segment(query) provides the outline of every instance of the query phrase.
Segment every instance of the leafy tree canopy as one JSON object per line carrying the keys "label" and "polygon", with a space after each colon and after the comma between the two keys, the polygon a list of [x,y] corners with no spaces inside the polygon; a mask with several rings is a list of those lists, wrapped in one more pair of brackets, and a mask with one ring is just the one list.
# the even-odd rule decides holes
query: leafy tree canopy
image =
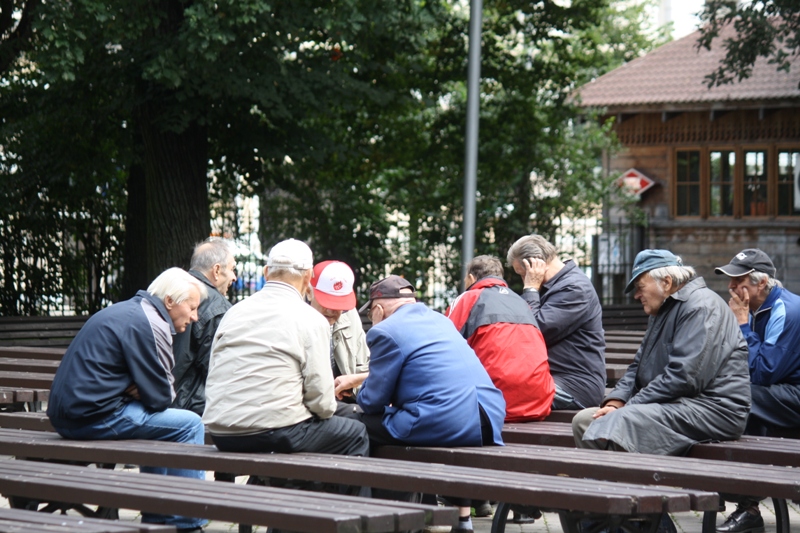
{"label": "leafy tree canopy", "polygon": [[[217,0],[127,2],[120,0],[0,0],[0,21],[12,10],[14,22],[2,26],[0,57],[13,57],[0,69],[0,143],[4,157],[2,190],[12,193],[6,175],[31,186],[16,189],[15,206],[34,205],[38,188],[48,188],[49,211],[87,220],[104,211],[88,200],[107,197],[110,214],[91,227],[121,230],[114,244],[117,258],[125,248],[125,275],[136,277],[127,290],[143,287],[163,267],[186,264],[192,244],[208,235],[210,214],[223,219],[235,194],[258,195],[261,200],[261,237],[264,248],[287,236],[308,239],[319,259],[344,259],[358,270],[362,287],[388,270],[416,279],[423,290],[434,267],[451,283],[458,276],[462,207],[468,9],[465,2],[406,0]],[[563,218],[579,217],[598,205],[608,188],[596,171],[598,154],[613,147],[606,130],[592,121],[577,122],[567,96],[578,85],[645,52],[660,39],[644,33],[644,7],[614,0],[530,1],[487,2],[484,11],[477,252],[503,255],[512,240],[533,230],[552,237]],[[20,227],[26,211],[17,206],[4,215],[7,227]]]}
{"label": "leafy tree canopy", "polygon": [[707,0],[701,15],[703,24],[698,45],[710,50],[714,39],[718,38],[722,29],[733,23],[736,33],[736,38],[726,38],[722,44],[727,53],[716,70],[708,75],[709,86],[720,85],[749,78],[755,61],[760,57],[766,58],[779,69],[789,73],[792,57],[800,53],[800,4],[795,0],[767,0],[744,2],[737,0]]}

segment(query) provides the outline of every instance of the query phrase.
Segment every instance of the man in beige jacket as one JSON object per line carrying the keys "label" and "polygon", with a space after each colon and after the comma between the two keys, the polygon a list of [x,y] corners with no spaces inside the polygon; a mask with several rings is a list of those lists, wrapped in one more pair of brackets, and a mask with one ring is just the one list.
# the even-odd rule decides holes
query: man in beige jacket
{"label": "man in beige jacket", "polygon": [[305,303],[313,273],[312,252],[304,242],[290,239],[276,244],[270,252],[265,272],[267,282],[261,291],[231,308],[221,322],[214,339],[206,388],[206,407],[203,418],[216,446],[223,451],[279,453],[312,452],[352,455],[368,455],[368,438],[363,424],[356,420],[333,416],[336,406],[330,362],[330,326],[323,316]]}

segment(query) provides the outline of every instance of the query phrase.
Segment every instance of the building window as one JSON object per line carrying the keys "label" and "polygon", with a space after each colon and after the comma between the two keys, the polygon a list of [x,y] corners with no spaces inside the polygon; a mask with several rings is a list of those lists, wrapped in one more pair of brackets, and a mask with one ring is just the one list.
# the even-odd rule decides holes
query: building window
{"label": "building window", "polygon": [[761,145],[757,147],[703,147],[688,149],[676,149],[674,153],[674,212],[677,217],[690,216],[707,218],[800,217],[800,146]]}
{"label": "building window", "polygon": [[709,157],[710,161],[710,206],[709,215],[717,217],[722,216],[733,216],[734,186],[734,175],[736,156],[735,151],[711,151]]}
{"label": "building window", "polygon": [[745,151],[744,182],[744,216],[763,216],[767,215],[767,200],[768,196],[767,191],[768,184],[767,179],[767,153],[764,151]]}
{"label": "building window", "polygon": [[678,216],[696,216],[700,215],[700,151],[678,151],[677,156],[677,212]]}
{"label": "building window", "polygon": [[778,216],[800,215],[800,151],[778,151]]}

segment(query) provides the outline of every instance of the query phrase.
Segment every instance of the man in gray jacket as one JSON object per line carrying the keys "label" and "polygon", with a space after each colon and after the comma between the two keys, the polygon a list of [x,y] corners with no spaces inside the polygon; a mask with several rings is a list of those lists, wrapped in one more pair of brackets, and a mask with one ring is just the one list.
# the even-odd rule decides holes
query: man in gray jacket
{"label": "man in gray jacket", "polygon": [[[694,268],[683,266],[680,258],[665,250],[644,250],[637,255],[626,293],[635,290],[635,298],[641,302],[650,319],[643,341],[625,375],[598,408],[584,409],[573,418],[573,430],[577,447],[667,455],[682,455],[695,443],[706,440],[729,440],[739,438],[744,431],[750,404],[750,394],[746,344],[735,317],[724,300],[708,288],[702,278],[696,276]],[[674,531],[674,525],[665,523],[659,531]]]}

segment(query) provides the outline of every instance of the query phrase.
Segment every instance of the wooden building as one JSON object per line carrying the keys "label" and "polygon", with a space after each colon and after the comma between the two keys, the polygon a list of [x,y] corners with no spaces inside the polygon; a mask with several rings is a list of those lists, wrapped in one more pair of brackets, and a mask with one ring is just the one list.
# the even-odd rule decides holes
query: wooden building
{"label": "wooden building", "polygon": [[625,149],[608,159],[607,170],[615,174],[634,168],[657,183],[641,195],[640,205],[650,217],[645,242],[651,248],[666,248],[683,257],[685,264],[694,266],[714,290],[727,296],[726,280],[714,275],[713,268],[726,263],[743,248],[757,247],[770,254],[778,270],[777,276],[789,290],[800,293],[800,56],[795,56],[790,73],[776,71],[775,66],[759,59],[748,80],[709,89],[705,77],[715,69],[724,53],[720,45],[726,34],[716,40],[714,50],[697,49],[697,33],[665,45],[593,81],[578,90],[581,106],[602,109],[605,116],[615,119],[614,130]]}

